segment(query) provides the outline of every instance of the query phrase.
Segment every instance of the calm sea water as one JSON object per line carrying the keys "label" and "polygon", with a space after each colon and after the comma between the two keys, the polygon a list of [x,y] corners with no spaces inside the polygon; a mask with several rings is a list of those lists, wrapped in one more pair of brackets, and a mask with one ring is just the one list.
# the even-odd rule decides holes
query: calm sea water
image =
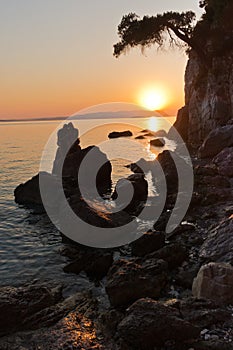
{"label": "calm sea water", "polygon": [[[62,257],[59,252],[63,247],[59,233],[51,224],[45,215],[35,215],[28,210],[15,204],[13,192],[17,185],[28,180],[39,171],[41,156],[49,137],[53,134],[51,151],[41,169],[50,170],[52,162],[56,149],[56,131],[61,125],[60,121],[0,123],[0,143],[1,147],[0,158],[0,182],[1,186],[0,199],[0,285],[18,285],[36,280],[43,281],[54,279],[68,282],[73,277],[62,272],[67,259]],[[83,147],[94,144],[100,144],[101,149],[106,150],[106,142],[108,133],[114,130],[132,130],[134,134],[133,141],[142,129],[149,129],[154,131],[162,129],[168,130],[170,125],[174,122],[174,118],[166,118],[152,117],[150,118],[141,118],[105,120],[80,120],[73,123],[79,128],[81,135],[81,143]],[[115,154],[118,158],[113,161],[113,183],[123,176],[127,176],[131,172],[124,166],[129,163],[128,159],[133,159],[143,157],[150,159],[159,151],[149,152],[148,141],[129,142],[116,140],[115,145],[118,150]],[[77,288],[84,287],[89,283],[83,274],[76,279]]]}

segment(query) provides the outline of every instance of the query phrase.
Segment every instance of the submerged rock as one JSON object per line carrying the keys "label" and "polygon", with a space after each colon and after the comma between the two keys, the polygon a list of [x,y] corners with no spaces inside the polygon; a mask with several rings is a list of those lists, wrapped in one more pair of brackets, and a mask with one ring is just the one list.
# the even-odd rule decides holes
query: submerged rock
{"label": "submerged rock", "polygon": [[153,349],[157,346],[161,346],[168,341],[179,343],[197,338],[200,332],[200,329],[183,319],[182,319],[178,310],[162,303],[151,299],[140,299],[133,304],[127,311],[126,317],[121,321],[118,327],[118,331],[121,338],[133,349]]}
{"label": "submerged rock", "polygon": [[203,298],[213,300],[221,304],[233,304],[233,268],[230,264],[222,263],[216,263],[212,262],[202,266],[198,273],[197,277],[194,280],[192,290],[194,296],[200,299]]}
{"label": "submerged rock", "polygon": [[112,139],[115,138],[125,137],[129,137],[133,136],[133,134],[130,130],[126,130],[128,131],[116,132],[117,131],[111,132],[108,136],[108,138]]}

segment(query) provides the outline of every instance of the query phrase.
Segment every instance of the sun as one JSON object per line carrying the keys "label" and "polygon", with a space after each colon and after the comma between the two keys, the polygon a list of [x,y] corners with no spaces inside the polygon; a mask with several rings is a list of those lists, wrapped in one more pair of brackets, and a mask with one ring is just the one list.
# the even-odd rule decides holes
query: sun
{"label": "sun", "polygon": [[165,93],[161,90],[157,89],[148,89],[141,92],[139,98],[139,104],[143,107],[149,110],[153,111],[157,110],[161,110],[166,104],[166,97]]}

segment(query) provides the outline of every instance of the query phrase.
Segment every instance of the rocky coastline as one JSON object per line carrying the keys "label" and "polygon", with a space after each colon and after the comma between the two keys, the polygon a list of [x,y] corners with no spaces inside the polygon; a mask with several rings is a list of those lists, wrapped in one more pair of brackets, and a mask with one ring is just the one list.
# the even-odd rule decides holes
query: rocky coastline
{"label": "rocky coastline", "polygon": [[[166,234],[165,228],[177,195],[176,178],[176,170],[169,159],[169,151],[164,151],[158,158],[166,175],[166,179],[170,186],[164,211],[152,230],[146,233],[139,239],[128,246],[112,249],[98,249],[85,247],[66,240],[60,253],[67,258],[67,265],[63,267],[65,272],[73,274],[74,281],[76,275],[82,272],[93,282],[93,289],[75,293],[67,297],[63,295],[63,286],[53,281],[45,285],[39,283],[18,287],[0,287],[0,326],[1,332],[0,349],[110,349],[123,350],[146,349],[182,350],[195,349],[233,349],[233,293],[233,267],[232,241],[233,212],[231,158],[233,142],[227,135],[231,135],[231,126],[216,129],[207,137],[198,152],[193,152],[192,157],[194,172],[194,189],[191,204],[184,220],[172,233]],[[39,196],[31,196],[39,181],[35,178],[15,190],[16,202],[28,204],[27,189],[35,205],[40,204]],[[144,176],[138,168],[133,167],[136,178],[135,193],[147,194],[147,187],[141,187]],[[74,164],[74,157],[81,152],[79,142],[75,139],[75,146],[79,151],[73,149],[66,164]],[[125,212],[126,218],[138,207],[135,205]],[[66,174],[65,178],[68,195],[71,187]],[[137,204],[144,199],[140,196],[131,203]],[[61,152],[61,145],[59,151],[54,164],[58,163]],[[92,220],[96,220],[97,213],[91,213]],[[96,286],[102,291],[96,296]],[[111,173],[109,164],[105,173]],[[102,218],[104,228],[107,222]]]}
{"label": "rocky coastline", "polygon": [[[190,206],[181,224],[170,233],[166,233],[166,226],[177,196],[177,172],[168,150],[163,152],[157,157],[167,180],[167,197],[163,212],[151,230],[129,245],[112,249],[98,249],[75,244],[63,237],[63,244],[60,254],[68,258],[64,271],[73,275],[74,281],[78,274],[85,273],[92,285],[89,290],[76,292],[68,296],[63,293],[64,287],[51,280],[47,285],[38,283],[17,287],[0,287],[0,350],[82,350],[233,350],[233,155],[233,72],[232,27],[227,28],[227,37],[208,38],[204,45],[211,50],[211,63],[204,67],[196,52],[191,48],[185,75],[185,105],[178,113],[175,126],[191,153],[194,176],[194,187]],[[53,183],[57,173],[62,171],[64,191],[74,212],[100,227],[114,227],[120,221],[124,224],[140,211],[148,192],[148,186],[140,165],[130,164],[133,173],[127,182],[120,182],[119,187],[126,191],[129,181],[133,184],[134,196],[129,206],[117,216],[102,215],[99,209],[90,210],[80,195],[77,178],[77,170],[85,156],[93,148],[81,149],[77,132],[72,125],[68,125],[58,134],[58,149],[52,174],[42,174]],[[33,206],[44,211],[39,190],[39,175],[15,189],[15,201],[20,204]],[[111,191],[111,164],[104,153],[97,151],[105,162],[97,181],[98,192],[104,199],[107,194],[117,199],[117,191]],[[172,130],[167,134],[161,130],[156,137],[173,139],[174,135]],[[69,148],[66,142],[67,131],[73,146]],[[137,139],[143,139],[146,135],[142,133]],[[58,165],[65,161],[63,169]],[[207,20],[203,20],[200,24],[205,25]],[[112,136],[119,137],[119,133]]]}

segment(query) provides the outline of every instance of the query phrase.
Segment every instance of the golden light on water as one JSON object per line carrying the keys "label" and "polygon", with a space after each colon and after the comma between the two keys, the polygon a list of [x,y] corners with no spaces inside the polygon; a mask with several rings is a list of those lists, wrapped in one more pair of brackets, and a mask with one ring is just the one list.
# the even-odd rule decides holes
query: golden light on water
{"label": "golden light on water", "polygon": [[150,117],[148,121],[148,124],[149,130],[154,131],[158,131],[159,127],[159,122],[158,117]]}
{"label": "golden light on water", "polygon": [[168,99],[164,90],[159,88],[146,88],[139,93],[139,97],[138,101],[139,103],[142,107],[152,111],[159,110],[163,109],[166,105],[168,103]]}

